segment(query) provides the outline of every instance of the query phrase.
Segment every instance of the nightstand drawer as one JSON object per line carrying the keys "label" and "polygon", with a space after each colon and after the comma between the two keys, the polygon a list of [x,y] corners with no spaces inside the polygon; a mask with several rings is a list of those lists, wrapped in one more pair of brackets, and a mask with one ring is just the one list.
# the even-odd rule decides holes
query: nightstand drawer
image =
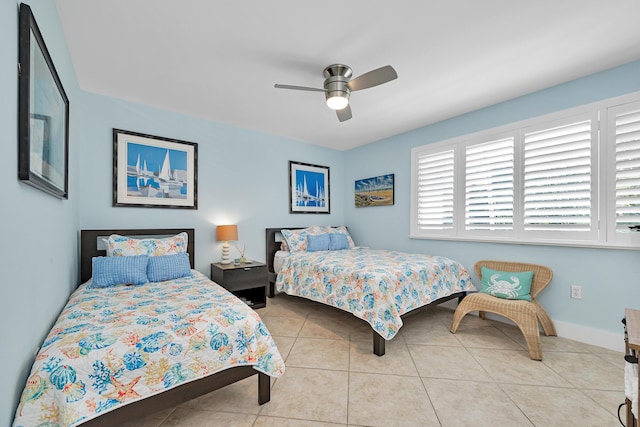
{"label": "nightstand drawer", "polygon": [[242,265],[211,263],[211,279],[232,293],[253,308],[260,308],[266,306],[267,267],[264,263],[254,262]]}
{"label": "nightstand drawer", "polygon": [[224,277],[223,282],[225,288],[231,291],[247,289],[262,286],[266,286],[267,278],[267,274],[266,267],[262,266],[251,267],[247,266],[231,270],[224,271]]}

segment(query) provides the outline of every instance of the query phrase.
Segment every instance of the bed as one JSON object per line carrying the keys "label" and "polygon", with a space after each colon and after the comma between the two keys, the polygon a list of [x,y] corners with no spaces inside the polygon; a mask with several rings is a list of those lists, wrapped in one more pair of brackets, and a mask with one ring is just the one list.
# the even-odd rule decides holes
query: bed
{"label": "bed", "polygon": [[[460,301],[468,292],[476,290],[466,269],[460,263],[444,257],[356,247],[345,227],[332,227],[314,226],[306,228],[266,228],[266,253],[269,276],[268,296],[273,297],[276,290],[332,306],[344,310],[369,323],[373,331],[373,353],[381,357],[385,352],[385,341],[393,338],[402,325],[402,315],[430,304],[438,304],[456,298]],[[329,238],[329,247],[325,246],[326,234]],[[336,233],[346,236],[334,239]],[[334,245],[332,240],[341,241]]]}
{"label": "bed", "polygon": [[[14,426],[50,425],[63,426],[115,426],[174,406],[254,375],[258,374],[258,404],[270,401],[270,376],[279,377],[284,371],[284,363],[271,336],[258,315],[245,304],[201,273],[194,270],[194,229],[138,229],[134,230],[82,230],[80,238],[81,254],[81,284],[72,295],[43,344],[36,358],[18,406]],[[92,265],[102,268],[98,261],[121,262],[145,257],[124,256],[119,260],[107,260],[104,239],[115,234],[143,239],[136,242],[150,242],[149,236],[169,243],[167,255],[177,246],[171,238],[185,235],[186,253],[176,254],[190,275],[160,282],[164,271],[174,272],[174,263],[167,270],[153,269],[156,281],[137,285],[120,285],[91,289],[89,282],[97,286],[100,277],[92,274]],[[148,279],[152,278],[152,265],[161,265],[167,260],[176,261],[173,257],[148,256]]]}

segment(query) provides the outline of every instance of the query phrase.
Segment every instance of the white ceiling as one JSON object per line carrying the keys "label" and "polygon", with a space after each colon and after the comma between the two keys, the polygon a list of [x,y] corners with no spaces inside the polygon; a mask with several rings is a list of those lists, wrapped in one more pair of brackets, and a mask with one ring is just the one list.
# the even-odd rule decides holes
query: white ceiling
{"label": "white ceiling", "polygon": [[[632,61],[640,59],[640,0],[346,0],[340,1],[264,0],[55,0],[81,89],[318,145],[345,150]],[[351,66],[354,77],[388,64],[397,69],[398,80],[351,94],[352,119],[341,124],[326,105],[323,93],[274,89],[274,83],[322,87],[322,69],[335,62]]]}

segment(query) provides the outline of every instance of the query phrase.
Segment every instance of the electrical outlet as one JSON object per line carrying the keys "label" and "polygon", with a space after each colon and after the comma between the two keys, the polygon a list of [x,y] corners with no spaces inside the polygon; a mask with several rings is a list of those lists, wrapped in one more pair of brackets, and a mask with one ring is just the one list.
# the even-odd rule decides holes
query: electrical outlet
{"label": "electrical outlet", "polygon": [[582,299],[582,287],[578,285],[571,285],[570,290],[570,294],[571,298],[576,299]]}

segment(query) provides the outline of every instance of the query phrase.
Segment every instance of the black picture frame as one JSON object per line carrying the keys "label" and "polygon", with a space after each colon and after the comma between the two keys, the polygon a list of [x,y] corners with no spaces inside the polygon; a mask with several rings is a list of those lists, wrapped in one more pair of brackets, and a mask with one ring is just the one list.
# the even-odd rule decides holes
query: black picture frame
{"label": "black picture frame", "polygon": [[354,184],[354,199],[355,207],[387,206],[394,205],[395,191],[395,174],[387,174],[369,178],[356,180]]}
{"label": "black picture frame", "polygon": [[61,199],[68,199],[69,120],[69,103],[68,99],[30,7],[25,4],[19,4],[19,64],[18,73],[18,179],[23,182]]}
{"label": "black picture frame", "polygon": [[290,213],[317,213],[330,214],[330,167],[292,161],[289,161],[289,209]]}
{"label": "black picture frame", "polygon": [[128,207],[197,209],[197,168],[198,163],[196,143],[113,128],[113,183],[112,202],[114,207]]}

